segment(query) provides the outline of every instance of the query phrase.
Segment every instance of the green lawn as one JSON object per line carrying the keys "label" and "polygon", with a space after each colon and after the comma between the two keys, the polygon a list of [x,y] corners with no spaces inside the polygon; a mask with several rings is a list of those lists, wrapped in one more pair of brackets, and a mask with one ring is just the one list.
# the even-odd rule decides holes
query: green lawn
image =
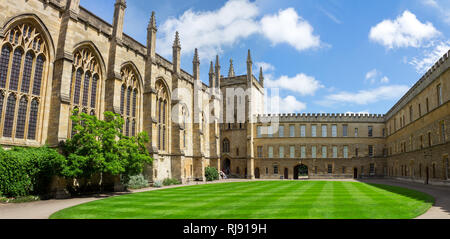
{"label": "green lawn", "polygon": [[56,219],[79,218],[106,219],[110,218],[119,219],[123,218],[158,219],[299,219],[329,219],[340,218],[351,219],[410,218],[414,218],[424,213],[430,208],[434,201],[432,197],[423,193],[407,189],[385,185],[367,184],[356,182],[326,181],[255,181],[251,182],[225,183],[190,186],[152,191],[107,198],[65,209],[54,214],[49,218]]}

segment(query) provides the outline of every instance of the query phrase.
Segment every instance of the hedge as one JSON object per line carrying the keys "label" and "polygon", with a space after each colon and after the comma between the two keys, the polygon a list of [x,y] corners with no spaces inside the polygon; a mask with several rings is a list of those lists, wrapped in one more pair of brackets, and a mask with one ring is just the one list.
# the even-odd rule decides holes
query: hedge
{"label": "hedge", "polygon": [[219,174],[216,168],[212,167],[206,167],[205,172],[205,176],[207,181],[211,181],[218,180],[219,178]]}
{"label": "hedge", "polygon": [[21,148],[17,147],[10,150],[5,150],[0,147],[0,191],[4,197],[17,197],[31,195],[31,194],[38,195],[45,194],[50,183],[51,176],[56,175],[61,171],[61,166],[65,163],[65,158],[56,151],[47,147],[33,148]]}

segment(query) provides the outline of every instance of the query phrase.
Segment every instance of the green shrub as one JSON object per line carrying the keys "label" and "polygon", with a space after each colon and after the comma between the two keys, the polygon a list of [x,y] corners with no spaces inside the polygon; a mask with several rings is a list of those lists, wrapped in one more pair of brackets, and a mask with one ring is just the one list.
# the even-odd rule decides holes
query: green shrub
{"label": "green shrub", "polygon": [[48,188],[52,175],[58,175],[61,170],[61,165],[65,163],[65,158],[56,151],[47,147],[33,148],[21,148],[17,147],[10,150],[4,150],[0,148],[0,190],[5,197],[15,197],[26,196],[32,194],[45,194]]}
{"label": "green shrub", "polygon": [[173,178],[167,178],[165,179],[164,180],[162,184],[165,186],[174,185],[178,185],[182,183],[178,180]]}
{"label": "green shrub", "polygon": [[0,197],[0,203],[22,203],[35,201],[39,201],[40,199],[40,197],[38,196],[33,196],[29,195],[31,196],[22,196],[15,198],[4,198]]}
{"label": "green shrub", "polygon": [[210,181],[219,180],[219,174],[216,168],[212,167],[207,167],[205,170],[205,177],[207,181]]}
{"label": "green shrub", "polygon": [[153,187],[159,188],[163,186],[162,181],[158,180],[157,180],[153,183]]}
{"label": "green shrub", "polygon": [[138,174],[140,175],[131,176],[130,175],[129,180],[125,185],[126,187],[132,189],[137,189],[144,188],[149,186],[148,180],[146,180],[142,174]]}

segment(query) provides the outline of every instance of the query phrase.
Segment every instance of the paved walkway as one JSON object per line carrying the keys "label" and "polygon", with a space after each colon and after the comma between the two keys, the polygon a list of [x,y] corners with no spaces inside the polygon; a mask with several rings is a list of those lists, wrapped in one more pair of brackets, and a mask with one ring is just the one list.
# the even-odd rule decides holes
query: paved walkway
{"label": "paved walkway", "polygon": [[[35,202],[11,204],[0,204],[0,219],[47,219],[52,214],[60,210],[80,204],[112,196],[122,195],[128,193],[112,193],[110,194],[102,194],[84,197],[57,200],[57,199],[37,201]],[[408,188],[427,193],[435,198],[435,203],[429,211],[417,218],[420,219],[450,219],[450,187],[440,186],[425,185],[414,183],[393,180],[385,179],[369,179],[365,180],[358,180],[362,182],[384,184]],[[202,182],[192,182],[188,184],[170,186],[159,188],[148,188],[136,190],[132,190],[130,193],[149,191],[164,189],[168,188],[181,187],[189,185],[206,184]],[[228,179],[208,183],[242,182],[251,181],[245,179]],[[334,180],[330,179],[329,181],[356,181],[354,180]],[[313,180],[316,181],[324,181],[322,180]]]}

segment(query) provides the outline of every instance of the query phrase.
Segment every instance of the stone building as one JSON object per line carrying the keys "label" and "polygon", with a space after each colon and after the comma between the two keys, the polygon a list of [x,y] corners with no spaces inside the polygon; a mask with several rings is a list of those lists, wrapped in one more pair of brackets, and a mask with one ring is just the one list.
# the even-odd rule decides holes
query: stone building
{"label": "stone building", "polygon": [[122,115],[125,121],[123,133],[130,136],[142,131],[148,132],[151,141],[147,147],[155,160],[153,165],[146,168],[144,174],[152,181],[171,177],[183,181],[204,180],[204,167],[211,166],[224,171],[231,176],[252,178],[278,178],[295,179],[300,177],[321,178],[381,176],[436,183],[448,182],[450,168],[448,160],[450,131],[448,126],[450,118],[449,94],[450,90],[449,53],[439,60],[386,115],[302,114],[264,115],[264,78],[261,68],[257,79],[254,75],[250,50],[247,55],[247,71],[245,75],[235,75],[231,60],[227,78],[222,76],[219,58],[210,63],[209,86],[200,81],[199,58],[197,50],[193,57],[191,74],[180,68],[180,54],[182,45],[178,33],[174,36],[172,60],[166,60],[155,52],[157,26],[154,12],[150,17],[147,29],[147,43],[143,45],[124,33],[123,28],[126,0],[116,0],[112,25],[80,6],[79,0],[0,0],[0,135],[0,144],[4,147],[49,145],[55,147],[73,134],[70,116],[74,109],[102,118],[105,111],[111,111]]}

